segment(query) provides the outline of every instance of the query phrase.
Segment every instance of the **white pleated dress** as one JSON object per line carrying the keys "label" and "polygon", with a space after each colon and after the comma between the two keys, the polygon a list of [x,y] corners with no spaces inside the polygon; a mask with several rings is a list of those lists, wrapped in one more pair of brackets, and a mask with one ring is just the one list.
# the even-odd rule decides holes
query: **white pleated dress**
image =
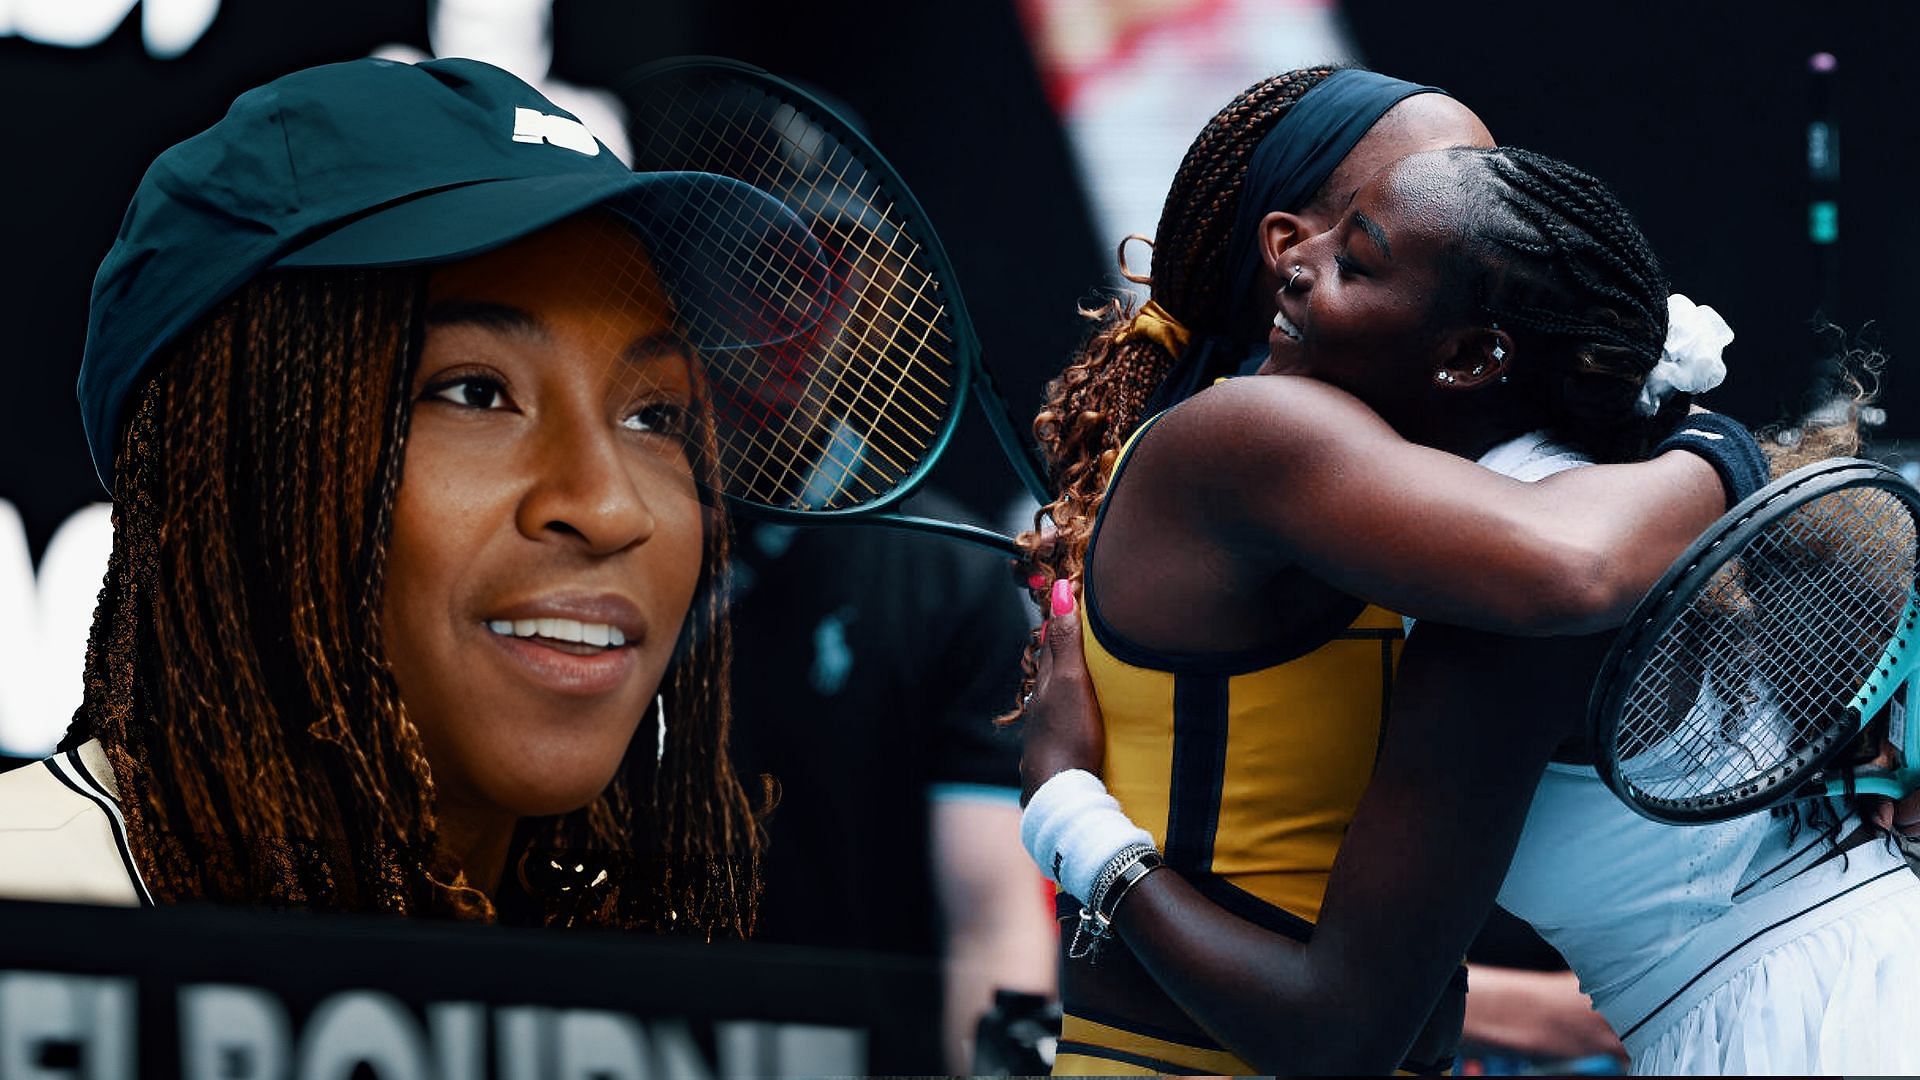
{"label": "white pleated dress", "polygon": [[[1875,840],[1835,856],[1830,838],[1764,813],[1708,826],[1666,826],[1642,818],[1622,804],[1587,766],[1550,764],[1536,793],[1498,903],[1529,923],[1562,954],[1628,1049],[1634,1072],[1657,1074],[1920,1074],[1920,882],[1900,853]],[[1499,447],[1481,461],[1497,471],[1531,481],[1580,463],[1577,457],[1535,435]]]}

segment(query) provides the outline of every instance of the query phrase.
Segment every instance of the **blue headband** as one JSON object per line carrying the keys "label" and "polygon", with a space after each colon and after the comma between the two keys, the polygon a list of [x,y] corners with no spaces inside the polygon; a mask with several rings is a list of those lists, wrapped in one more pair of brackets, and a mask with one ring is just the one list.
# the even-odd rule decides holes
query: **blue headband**
{"label": "blue headband", "polygon": [[[1262,140],[1250,160],[1226,254],[1230,303],[1226,326],[1234,331],[1252,321],[1252,312],[1265,301],[1254,294],[1263,260],[1257,240],[1260,221],[1271,211],[1298,212],[1320,191],[1336,168],[1382,116],[1401,100],[1422,93],[1447,93],[1439,88],[1411,83],[1360,69],[1342,69],[1326,77],[1295,102]],[[1237,369],[1249,347],[1228,334],[1197,339],[1188,347],[1150,402],[1148,415],[1192,395],[1206,371]]]}

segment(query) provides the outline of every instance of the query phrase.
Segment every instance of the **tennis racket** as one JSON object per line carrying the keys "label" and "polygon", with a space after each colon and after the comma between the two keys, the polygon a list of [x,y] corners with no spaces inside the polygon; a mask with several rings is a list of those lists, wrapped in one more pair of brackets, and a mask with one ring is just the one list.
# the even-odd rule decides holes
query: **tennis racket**
{"label": "tennis racket", "polygon": [[[800,89],[753,66],[721,59],[686,57],[645,68],[627,83],[636,170],[697,170],[741,180],[777,197],[803,222],[826,259],[825,296],[797,298],[790,307],[808,311],[807,330],[763,335],[768,345],[702,352],[714,403],[724,496],[731,507],[752,517],[810,525],[844,522],[879,524],[935,533],[1018,555],[1012,539],[968,524],[905,515],[893,509],[923,481],[948,445],[969,395],[980,408],[1026,490],[1042,504],[1051,500],[1038,456],[1017,430],[980,356],[980,348],[948,257],[918,202],[885,158],[832,108]],[[764,251],[772,280],[804,279],[784,264],[817,254],[771,246]],[[698,245],[703,223],[694,221],[684,242]]]}
{"label": "tennis racket", "polygon": [[[1920,786],[1920,740],[1905,716],[1920,659],[1920,593],[1916,592],[1916,519],[1920,517],[1920,491],[1885,466],[1857,459],[1835,459],[1804,467],[1771,483],[1733,508],[1677,561],[1635,609],[1608,656],[1590,700],[1589,727],[1600,776],[1614,793],[1643,816],[1675,825],[1714,822],[1762,810],[1792,799],[1845,794],[1848,784],[1831,767],[1853,766],[1852,790],[1897,798]],[[1884,738],[1898,754],[1891,768],[1865,768]]]}

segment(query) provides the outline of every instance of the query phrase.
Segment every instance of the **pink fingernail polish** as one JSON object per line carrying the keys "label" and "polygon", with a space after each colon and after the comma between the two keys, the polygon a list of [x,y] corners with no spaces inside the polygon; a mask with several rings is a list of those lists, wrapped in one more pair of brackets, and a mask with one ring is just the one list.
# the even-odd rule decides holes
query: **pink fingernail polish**
{"label": "pink fingernail polish", "polygon": [[1027,582],[1029,589],[1038,590],[1046,587],[1048,579],[1044,573],[1040,572],[1036,572],[1029,577]]}
{"label": "pink fingernail polish", "polygon": [[1067,579],[1059,579],[1054,582],[1051,597],[1051,613],[1056,616],[1070,614],[1074,609],[1074,600],[1071,582]]}

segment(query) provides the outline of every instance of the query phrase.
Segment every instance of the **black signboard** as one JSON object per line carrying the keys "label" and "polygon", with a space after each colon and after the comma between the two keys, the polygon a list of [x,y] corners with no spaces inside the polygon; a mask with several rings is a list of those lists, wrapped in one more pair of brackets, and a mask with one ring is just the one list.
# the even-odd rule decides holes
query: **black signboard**
{"label": "black signboard", "polygon": [[938,978],[934,967],[897,958],[595,932],[523,930],[394,919],[283,914],[205,907],[117,909],[0,901],[0,1076],[13,1080],[188,1076],[240,1080],[463,1080],[467,1078],[599,1080],[864,1073],[867,1047],[897,1023],[937,1008]]}

